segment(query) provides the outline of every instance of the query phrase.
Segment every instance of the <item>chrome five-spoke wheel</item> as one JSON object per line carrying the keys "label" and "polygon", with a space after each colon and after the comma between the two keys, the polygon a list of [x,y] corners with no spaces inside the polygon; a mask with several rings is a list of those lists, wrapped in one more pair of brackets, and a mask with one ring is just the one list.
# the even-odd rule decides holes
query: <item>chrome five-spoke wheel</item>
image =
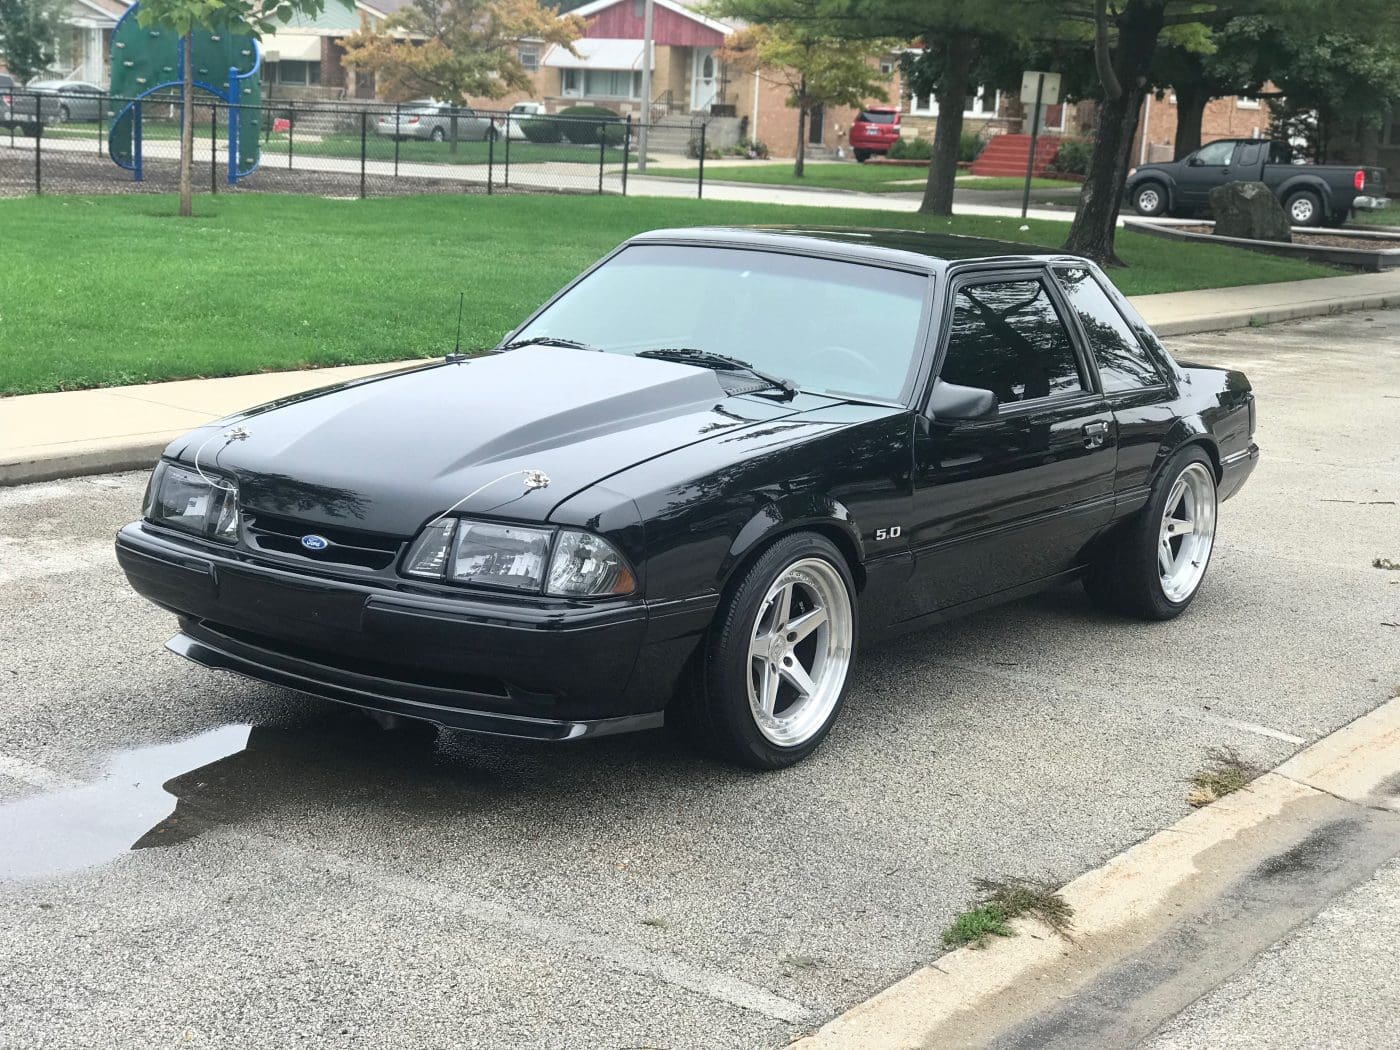
{"label": "chrome five-spoke wheel", "polygon": [[843,579],[834,566],[822,558],[806,558],[792,563],[773,581],[760,605],[749,645],[748,700],[755,725],[766,739],[781,748],[802,745],[825,726],[842,693],[851,659],[853,638],[851,601]]}
{"label": "chrome five-spoke wheel", "polygon": [[1213,545],[1216,515],[1216,495],[1214,478],[1208,467],[1196,461],[1188,465],[1177,478],[1168,494],[1159,532],[1158,565],[1162,591],[1170,602],[1183,602],[1193,595],[1204,576]]}

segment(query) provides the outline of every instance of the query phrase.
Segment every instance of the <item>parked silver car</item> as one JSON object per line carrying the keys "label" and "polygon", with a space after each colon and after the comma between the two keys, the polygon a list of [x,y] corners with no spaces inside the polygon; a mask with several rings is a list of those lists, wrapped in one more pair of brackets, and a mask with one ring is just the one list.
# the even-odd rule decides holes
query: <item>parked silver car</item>
{"label": "parked silver car", "polygon": [[16,119],[33,116],[37,110],[42,112],[45,123],[52,122],[56,116],[57,122],[95,122],[102,119],[102,100],[104,93],[100,87],[87,82],[67,80],[37,80],[31,82],[16,95],[13,106]]}
{"label": "parked silver car", "polygon": [[377,134],[391,138],[428,140],[440,142],[450,139],[454,135],[453,125],[455,116],[455,135],[458,140],[485,140],[495,137],[501,130],[497,122],[488,116],[478,114],[468,106],[457,106],[429,99],[420,99],[405,103],[395,112],[383,113],[374,126]]}

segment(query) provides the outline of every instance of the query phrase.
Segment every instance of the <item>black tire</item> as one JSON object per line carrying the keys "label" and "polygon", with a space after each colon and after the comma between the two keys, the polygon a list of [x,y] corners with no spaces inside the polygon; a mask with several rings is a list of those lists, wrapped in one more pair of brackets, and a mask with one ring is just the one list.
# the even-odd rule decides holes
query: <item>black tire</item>
{"label": "black tire", "polygon": [[438,142],[443,142],[446,137],[445,133],[441,127],[432,129],[430,136],[431,141]]}
{"label": "black tire", "polygon": [[1193,465],[1203,465],[1211,480],[1211,508],[1212,530],[1217,507],[1214,484],[1216,479],[1212,459],[1200,445],[1191,445],[1177,453],[1162,471],[1146,506],[1103,538],[1093,556],[1083,581],[1086,592],[1096,605],[1109,611],[1150,621],[1164,621],[1177,617],[1189,606],[1204,582],[1209,556],[1193,589],[1182,600],[1173,600],[1166,594],[1158,561],[1158,550],[1167,500],[1176,482]]}
{"label": "black tire", "polygon": [[494,125],[488,123],[487,127],[483,133],[482,140],[484,142],[489,142],[496,139],[498,136],[498,132]]}
{"label": "black tire", "polygon": [[1166,187],[1158,182],[1149,180],[1141,183],[1132,190],[1132,205],[1138,214],[1148,217],[1163,215],[1168,212],[1168,193]]}
{"label": "black tire", "polygon": [[1310,190],[1299,190],[1290,194],[1284,202],[1284,210],[1291,226],[1320,226],[1324,220],[1324,211],[1322,203],[1318,195]]}
{"label": "black tire", "polygon": [[858,645],[859,627],[855,585],[847,561],[833,543],[818,534],[804,532],[783,536],[762,552],[727,589],[695,660],[668,712],[667,724],[687,741],[705,751],[734,764],[758,770],[770,770],[788,767],[806,758],[819,747],[839,715],[849,687],[851,663],[847,663],[836,700],[815,732],[795,746],[778,746],[759,729],[749,701],[749,677],[752,672],[751,639],[770,588],[790,567],[803,560],[819,559],[836,571],[850,607],[850,658],[852,662]]}
{"label": "black tire", "polygon": [[69,108],[65,105],[60,105],[58,112],[59,123],[68,123],[71,119],[71,114]]}
{"label": "black tire", "polygon": [[865,150],[857,149],[853,151],[855,159],[858,163],[865,163],[871,155],[871,151]]}

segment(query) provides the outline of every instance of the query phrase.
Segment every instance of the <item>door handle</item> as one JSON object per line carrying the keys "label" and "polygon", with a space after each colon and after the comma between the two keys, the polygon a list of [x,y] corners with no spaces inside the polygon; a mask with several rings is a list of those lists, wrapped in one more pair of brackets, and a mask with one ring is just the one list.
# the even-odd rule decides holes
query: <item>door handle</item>
{"label": "door handle", "polygon": [[1092,449],[1102,447],[1105,442],[1108,431],[1108,423],[1103,421],[1094,421],[1085,424],[1082,429],[1085,447]]}

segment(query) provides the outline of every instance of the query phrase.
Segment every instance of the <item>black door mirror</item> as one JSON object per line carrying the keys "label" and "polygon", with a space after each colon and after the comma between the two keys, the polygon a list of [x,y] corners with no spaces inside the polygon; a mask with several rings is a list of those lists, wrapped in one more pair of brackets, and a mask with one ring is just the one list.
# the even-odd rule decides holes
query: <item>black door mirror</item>
{"label": "black door mirror", "polygon": [[989,390],[946,383],[940,379],[935,382],[928,404],[928,415],[934,420],[940,422],[960,422],[984,420],[994,418],[999,411],[999,402],[995,393]]}
{"label": "black door mirror", "polygon": [[1204,166],[1204,163],[1198,155],[1192,154],[1187,159],[1188,166]]}

